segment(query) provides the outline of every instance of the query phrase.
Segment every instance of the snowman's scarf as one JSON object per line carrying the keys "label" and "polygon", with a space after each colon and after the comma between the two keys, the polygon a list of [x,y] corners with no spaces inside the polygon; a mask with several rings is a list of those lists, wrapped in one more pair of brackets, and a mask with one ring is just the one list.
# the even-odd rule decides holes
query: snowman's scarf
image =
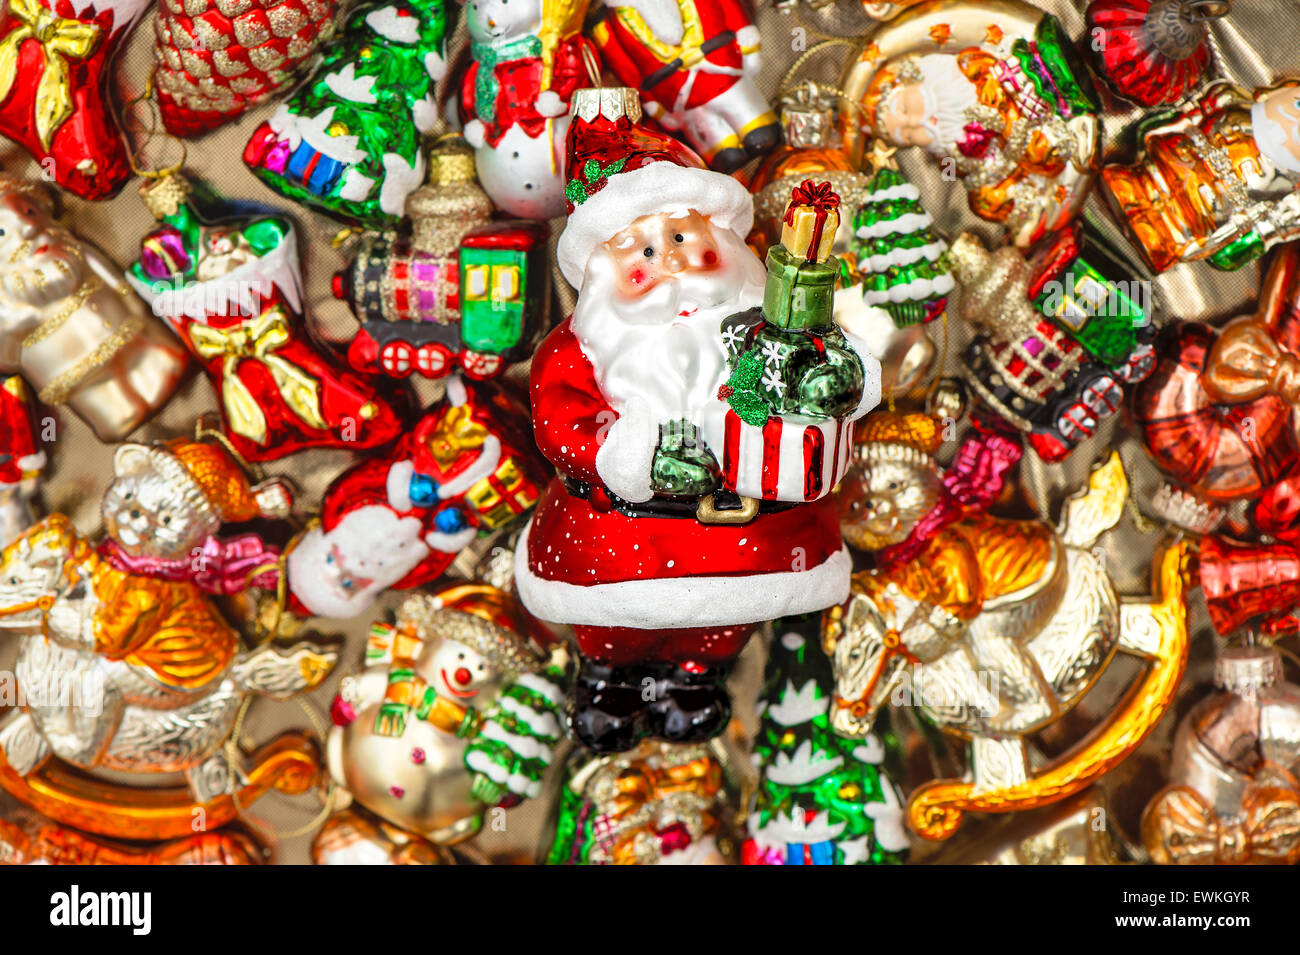
{"label": "snowman's scarf", "polygon": [[475,80],[475,112],[482,122],[496,122],[496,101],[500,85],[495,73],[495,67],[500,63],[542,56],[542,42],[536,35],[527,35],[500,44],[472,43],[472,55],[478,64]]}
{"label": "snowman's scarf", "polygon": [[1000,434],[990,433],[968,438],[964,441],[953,462],[943,475],[939,501],[916,525],[905,540],[875,552],[875,571],[885,573],[902,564],[915,560],[923,549],[940,530],[962,518],[987,509],[1002,491],[1005,473],[1020,460],[1022,449],[1018,443]]}

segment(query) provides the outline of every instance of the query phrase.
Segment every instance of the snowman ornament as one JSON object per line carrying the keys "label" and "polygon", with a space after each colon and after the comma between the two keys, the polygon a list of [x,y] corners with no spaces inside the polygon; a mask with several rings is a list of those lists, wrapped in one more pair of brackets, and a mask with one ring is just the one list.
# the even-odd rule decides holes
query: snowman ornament
{"label": "snowman ornament", "polygon": [[598,68],[594,45],[579,32],[588,4],[584,0],[473,0],[465,5],[473,61],[462,79],[459,101],[451,105],[462,124],[465,138],[474,148],[479,181],[497,206],[513,216],[536,220],[551,219],[564,211],[563,149],[569,123],[569,101],[575,89],[590,83],[589,70]]}
{"label": "snowman ornament", "polygon": [[509,808],[540,793],[542,777],[563,734],[560,718],[565,660],[562,648],[548,654],[539,647],[512,596],[489,585],[471,583],[452,586],[436,595],[418,594],[403,601],[392,624],[378,623],[371,628],[363,671],[343,681],[331,712],[334,725],[326,744],[330,776],[355,803],[387,822],[439,845],[451,845],[475,834],[490,807]]}

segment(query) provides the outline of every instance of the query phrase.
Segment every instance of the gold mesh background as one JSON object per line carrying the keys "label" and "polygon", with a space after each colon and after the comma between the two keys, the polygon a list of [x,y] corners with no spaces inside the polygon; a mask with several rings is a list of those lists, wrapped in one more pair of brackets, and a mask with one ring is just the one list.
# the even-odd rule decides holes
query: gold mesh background
{"label": "gold mesh background", "polygon": [[[202,139],[186,143],[186,171],[231,198],[244,198],[283,208],[299,223],[308,319],[323,338],[345,342],[356,325],[346,305],[331,296],[330,276],[347,261],[346,250],[331,247],[340,224],[280,199],[248,173],[240,158],[249,134],[275,108],[272,102]],[[1240,0],[1229,17],[1210,25],[1217,71],[1249,88],[1300,74],[1300,5],[1290,0]],[[1196,591],[1193,595],[1193,651],[1177,705],[1139,752],[1105,779],[1119,837],[1131,846],[1140,809],[1159,785],[1170,735],[1180,715],[1207,689],[1215,640]],[[57,413],[58,428],[43,494],[44,511],[68,513],[83,532],[98,533],[100,495],[111,478],[111,448],[102,444],[70,413]],[[872,27],[855,0],[840,0],[818,9],[803,4],[786,11],[764,2],[757,11],[765,61],[764,90],[775,99],[787,69],[808,49],[829,38],[863,39]],[[1021,465],[1019,510],[1055,519],[1062,496],[1082,483],[1090,466],[1112,443],[1120,449],[1138,500],[1151,493],[1159,477],[1120,420],[1115,419],[1060,466],[1045,465],[1028,452]],[[1152,281],[1159,322],[1200,319],[1220,322],[1250,308],[1260,279],[1256,265],[1231,274],[1191,264],[1178,267]],[[139,239],[154,223],[131,183],[112,201],[91,204],[63,194],[64,221],[123,266],[135,258]],[[925,205],[947,237],[969,228],[991,243],[997,232],[969,214],[961,188],[940,180],[937,167],[913,150],[899,155],[900,165],[922,190]],[[1146,593],[1150,558],[1160,532],[1141,534],[1131,516],[1105,538],[1110,568],[1122,593]],[[1132,673],[1117,665],[1056,730],[1040,739],[1043,754],[1054,755],[1089,729],[1114,704]],[[300,489],[299,504],[314,510],[325,487],[351,460],[347,452],[306,452],[265,466],[266,473],[290,475]],[[217,409],[208,379],[199,374],[134,439],[159,439],[192,432],[195,417]],[[505,830],[479,836],[481,849],[515,860],[531,856],[548,806],[545,797],[508,812]],[[127,40],[117,70],[118,104],[131,101],[142,92],[152,65],[153,32],[149,13]],[[311,697],[322,721],[340,675],[358,667],[368,620],[341,625],[323,621],[316,630],[346,639],[337,672]],[[308,823],[320,807],[309,800],[289,801],[273,793],[249,811],[254,822],[285,831]],[[309,724],[298,705],[265,702],[256,704],[244,730],[249,741],[263,741],[283,726]],[[952,751],[924,755],[907,714],[892,716],[914,755],[904,787],[907,791],[936,772],[954,770]],[[752,720],[752,699],[761,671],[761,649],[754,640],[736,671],[737,713],[746,724]],[[797,75],[834,85],[853,47],[842,42],[806,58]],[[1132,151],[1131,127],[1140,114],[1133,112],[1106,115],[1108,154]],[[1060,17],[1074,38],[1084,32],[1081,0],[1040,0],[1038,5]],[[144,142],[142,153],[149,166],[165,166],[179,159],[179,144],[160,134]],[[22,150],[6,141],[0,147],[0,164],[6,172],[36,178],[41,170]],[[309,834],[276,843],[275,861],[282,864],[308,862]],[[1095,193],[1085,214],[1121,248],[1126,247]],[[968,336],[954,318],[948,322],[947,370],[950,374]],[[467,57],[467,37],[461,22],[449,44],[453,65]],[[967,843],[991,822],[971,818],[952,842]],[[557,312],[571,306],[573,294],[556,272]],[[424,382],[418,389],[425,404],[440,394],[440,386]],[[474,565],[474,555],[465,555],[452,572],[464,574]],[[375,609],[377,617],[399,599],[392,594]],[[13,647],[0,649],[0,664],[9,665]],[[925,858],[934,848],[918,845],[914,858]],[[526,371],[516,368],[510,380],[521,383]],[[556,236],[563,219],[552,224]]]}

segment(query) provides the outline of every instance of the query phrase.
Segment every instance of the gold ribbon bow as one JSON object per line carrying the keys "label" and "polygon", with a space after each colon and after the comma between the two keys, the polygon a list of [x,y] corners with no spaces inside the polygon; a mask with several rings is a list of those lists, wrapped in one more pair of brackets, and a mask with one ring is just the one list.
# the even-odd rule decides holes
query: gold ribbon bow
{"label": "gold ribbon bow", "polygon": [[1260,787],[1249,792],[1243,800],[1241,814],[1224,820],[1200,793],[1186,786],[1171,786],[1162,791],[1147,809],[1142,820],[1143,837],[1153,860],[1160,864],[1243,864],[1252,862],[1293,863],[1300,861],[1300,793],[1281,787]]}
{"label": "gold ribbon bow", "polygon": [[84,60],[94,51],[102,36],[101,27],[97,24],[62,18],[47,9],[37,0],[9,0],[9,12],[20,23],[0,41],[0,102],[7,98],[17,74],[19,52],[25,40],[34,39],[41,45],[45,63],[36,91],[34,110],[35,126],[43,148],[49,150],[53,136],[74,111],[71,92],[68,58]]}
{"label": "gold ribbon bow", "polygon": [[1211,350],[1202,379],[1206,391],[1217,401],[1227,403],[1240,403],[1268,394],[1278,395],[1291,405],[1300,402],[1300,358],[1283,349],[1272,336],[1267,326],[1255,319],[1234,321],[1225,326]]}
{"label": "gold ribbon bow", "polygon": [[243,360],[258,361],[268,369],[282,398],[295,415],[312,428],[323,430],[329,429],[319,412],[320,385],[318,380],[274,352],[291,338],[287,316],[282,307],[274,305],[257,318],[228,329],[219,329],[196,323],[188,329],[194,350],[201,360],[223,355],[221,399],[232,430],[261,446],[267,443],[267,424],[265,415],[254,396],[237,374],[238,367]]}

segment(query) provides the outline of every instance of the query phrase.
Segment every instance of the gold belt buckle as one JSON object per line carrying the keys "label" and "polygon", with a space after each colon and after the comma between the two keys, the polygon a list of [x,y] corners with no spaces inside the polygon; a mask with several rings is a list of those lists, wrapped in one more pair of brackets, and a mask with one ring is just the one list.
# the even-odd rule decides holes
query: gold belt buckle
{"label": "gold belt buckle", "polygon": [[741,496],[742,506],[737,509],[719,510],[714,503],[714,495],[711,493],[698,501],[696,517],[701,523],[719,525],[748,523],[758,514],[760,504],[759,499]]}

